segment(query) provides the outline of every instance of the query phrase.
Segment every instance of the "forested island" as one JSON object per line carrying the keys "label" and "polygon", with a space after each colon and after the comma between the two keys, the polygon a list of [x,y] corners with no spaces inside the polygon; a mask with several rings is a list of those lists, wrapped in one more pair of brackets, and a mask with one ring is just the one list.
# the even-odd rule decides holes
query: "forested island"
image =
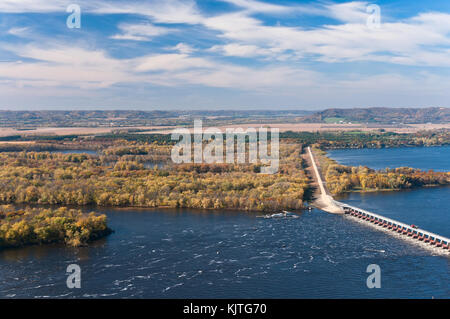
{"label": "forested island", "polygon": [[70,209],[63,207],[56,209],[32,208],[16,209],[9,205],[0,206],[0,248],[6,248],[17,247],[34,244],[63,243],[70,246],[81,246],[107,235],[112,232],[107,226],[106,215],[99,215],[93,212],[88,214],[81,212],[80,210]]}
{"label": "forested island", "polygon": [[[259,174],[260,164],[173,164],[168,162],[170,151],[168,146],[149,145],[145,146],[123,141],[120,146],[108,148],[99,156],[84,154],[67,154],[43,152],[10,152],[0,153],[0,202],[4,204],[94,205],[101,206],[166,207],[220,209],[224,208],[250,211],[257,210],[299,209],[303,207],[304,194],[308,186],[308,181],[302,168],[301,145],[282,145],[280,169],[279,173],[274,175]],[[166,160],[159,166],[151,163]],[[152,155],[147,155],[151,149]]]}

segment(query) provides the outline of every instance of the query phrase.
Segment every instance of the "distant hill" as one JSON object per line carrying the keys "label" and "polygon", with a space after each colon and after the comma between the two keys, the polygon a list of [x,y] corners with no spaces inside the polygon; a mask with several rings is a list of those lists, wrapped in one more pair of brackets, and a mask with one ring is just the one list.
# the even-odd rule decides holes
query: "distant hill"
{"label": "distant hill", "polygon": [[36,127],[113,127],[136,126],[171,125],[192,125],[194,119],[202,119],[207,125],[221,125],[229,123],[259,123],[295,121],[307,115],[313,114],[313,111],[293,110],[276,110],[199,110],[169,111],[106,110],[94,110],[90,111],[80,110],[64,111],[60,110],[48,111],[50,110],[34,111],[6,111],[0,110],[0,127],[8,127],[19,128],[23,130]]}
{"label": "distant hill", "polygon": [[403,124],[444,123],[450,123],[450,108],[441,108],[437,107],[423,108],[386,108],[364,108],[342,109],[329,109],[315,113],[311,115],[304,117],[303,121],[313,123],[325,122],[326,123],[347,123],[351,122],[356,123],[371,123],[394,124],[402,123]]}
{"label": "distant hill", "polygon": [[317,112],[300,110],[281,110],[277,109],[271,110],[187,110],[149,111],[127,110],[96,110],[88,111],[84,110],[22,111],[8,111],[0,110],[0,127],[6,127],[15,128],[26,131],[38,127],[118,127],[192,125],[194,119],[203,119],[204,125],[217,126],[235,124],[282,123],[296,123],[300,122],[315,123],[366,123],[393,124],[450,123],[450,108],[377,108],[329,109]]}

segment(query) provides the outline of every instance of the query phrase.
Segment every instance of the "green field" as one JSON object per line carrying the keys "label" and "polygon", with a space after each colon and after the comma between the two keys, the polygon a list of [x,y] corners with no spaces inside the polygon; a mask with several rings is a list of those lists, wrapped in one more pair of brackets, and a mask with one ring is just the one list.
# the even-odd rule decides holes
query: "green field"
{"label": "green field", "polygon": [[339,123],[341,122],[345,123],[348,121],[344,118],[340,117],[327,117],[329,118],[325,118],[324,120],[326,123],[333,124]]}

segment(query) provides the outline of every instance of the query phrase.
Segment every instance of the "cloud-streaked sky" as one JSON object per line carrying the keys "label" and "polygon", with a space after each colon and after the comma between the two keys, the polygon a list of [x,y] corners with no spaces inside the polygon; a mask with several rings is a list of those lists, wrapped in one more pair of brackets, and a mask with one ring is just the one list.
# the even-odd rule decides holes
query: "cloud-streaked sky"
{"label": "cloud-streaked sky", "polygon": [[[314,1],[200,0],[66,0],[0,0],[0,109],[68,109],[81,108],[113,109],[273,109],[286,108],[315,109],[333,107],[357,107],[380,106],[407,107],[450,106],[450,0],[399,0],[366,2],[362,1]],[[72,3],[81,7],[81,29],[69,29],[66,24],[67,8]],[[374,3],[381,9],[381,23],[378,29],[366,21],[372,21],[373,12],[367,8]]]}

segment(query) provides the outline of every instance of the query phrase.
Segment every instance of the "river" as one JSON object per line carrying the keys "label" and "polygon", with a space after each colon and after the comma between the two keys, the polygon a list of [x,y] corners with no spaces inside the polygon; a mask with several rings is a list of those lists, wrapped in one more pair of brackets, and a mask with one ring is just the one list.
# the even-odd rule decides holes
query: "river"
{"label": "river", "polygon": [[[450,257],[439,255],[341,216],[328,214],[318,210],[298,214],[299,218],[260,218],[261,214],[226,211],[211,211],[163,209],[142,210],[134,209],[96,209],[108,215],[110,227],[116,230],[114,234],[88,247],[70,248],[56,245],[0,251],[0,298],[245,298],[450,298]],[[362,194],[355,193],[345,196],[341,200],[410,223],[416,223],[425,229],[449,236],[450,188],[427,188],[410,191]],[[81,289],[68,289],[66,285],[66,267],[70,264],[78,264],[82,270]],[[368,264],[378,264],[381,269],[381,288],[369,289],[366,285]],[[422,147],[423,152],[430,150]]]}
{"label": "river", "polygon": [[450,146],[442,146],[440,147],[411,147],[391,148],[371,149],[367,148],[363,149],[340,149],[328,151],[328,155],[341,164],[351,166],[357,166],[361,165],[376,169],[380,169],[402,167],[411,167],[424,170],[446,171],[450,171]]}

